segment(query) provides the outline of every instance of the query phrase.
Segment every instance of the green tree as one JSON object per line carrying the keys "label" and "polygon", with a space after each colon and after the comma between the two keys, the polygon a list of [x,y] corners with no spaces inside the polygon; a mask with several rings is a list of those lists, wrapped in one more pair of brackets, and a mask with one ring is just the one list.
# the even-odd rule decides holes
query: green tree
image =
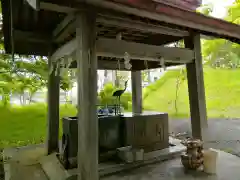
{"label": "green tree", "polygon": [[[239,44],[235,44],[227,40],[221,39],[216,39],[214,40],[203,40],[203,56],[206,63],[212,67],[217,68],[239,68],[240,66],[240,46]],[[232,6],[228,7],[228,13],[226,17],[225,18],[226,21],[229,21],[240,25],[240,0],[236,0]]]}
{"label": "green tree", "polygon": [[[0,94],[5,105],[9,103],[9,98],[12,93],[18,93],[20,96],[20,101],[22,105],[27,101],[24,95],[26,91],[30,94],[28,98],[31,103],[34,93],[46,86],[48,78],[48,70],[47,57],[25,56],[14,55],[14,58],[12,58],[12,55],[6,54],[4,50],[3,37],[3,33],[2,26],[0,26]],[[69,73],[67,71],[61,79],[60,84],[61,89],[65,91],[69,90],[72,86],[73,80],[69,77]],[[0,24],[2,24],[2,16],[0,16]],[[1,11],[1,3],[0,5],[0,13]]]}

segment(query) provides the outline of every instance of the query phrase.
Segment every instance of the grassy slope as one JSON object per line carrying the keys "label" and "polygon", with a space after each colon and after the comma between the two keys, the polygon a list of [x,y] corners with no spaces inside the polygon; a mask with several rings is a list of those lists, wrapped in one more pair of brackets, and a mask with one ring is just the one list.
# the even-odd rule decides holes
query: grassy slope
{"label": "grassy slope", "polygon": [[[28,144],[33,144],[43,142],[45,139],[47,131],[46,121],[47,117],[47,106],[43,104],[36,104],[36,105],[17,107],[6,108],[0,107],[0,147],[15,146],[22,146]],[[74,107],[70,106],[61,106],[60,115],[61,117],[66,116],[76,115],[76,111]]]}
{"label": "grassy slope", "polygon": [[[225,70],[205,68],[204,70],[204,74],[206,93],[207,108],[209,117],[240,117],[240,70]],[[183,84],[181,84],[179,92],[179,97],[177,103],[178,109],[178,113],[177,115],[174,106],[175,97],[176,89],[176,80],[180,70],[174,70],[167,73],[167,76],[157,82],[159,85],[153,85],[155,87],[145,99],[144,104],[145,109],[149,109],[164,112],[169,112],[173,116],[189,116],[189,106],[187,84],[186,79]],[[163,81],[164,83],[158,83]]]}

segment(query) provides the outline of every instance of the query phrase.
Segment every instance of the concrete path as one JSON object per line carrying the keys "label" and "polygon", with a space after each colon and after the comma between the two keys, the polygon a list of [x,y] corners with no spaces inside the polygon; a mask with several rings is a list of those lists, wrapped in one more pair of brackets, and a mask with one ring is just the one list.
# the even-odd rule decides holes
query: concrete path
{"label": "concrete path", "polygon": [[48,180],[47,176],[42,169],[40,164],[39,162],[39,158],[46,154],[45,150],[44,145],[32,145],[30,146],[18,148],[13,148],[5,149],[4,152],[4,157],[5,161],[4,165],[5,175],[5,180]]}
{"label": "concrete path", "polygon": [[6,179],[4,180],[21,180],[19,179],[26,180],[48,180],[48,179],[46,175],[42,169],[40,164],[36,164],[27,166],[24,166],[18,163],[14,162],[13,162],[11,163],[10,164],[10,169],[11,173],[8,177],[6,174]]}
{"label": "concrete path", "polygon": [[[211,119],[208,121],[209,127],[209,138],[207,143],[205,144],[209,147],[212,147],[216,149],[220,149],[231,153],[240,156],[240,119],[224,119],[218,118],[220,119]],[[174,134],[186,132],[187,134],[184,136],[191,136],[191,128],[190,120],[182,119],[175,120],[177,119],[173,120],[170,120],[169,124],[170,128],[170,132],[173,132]]]}
{"label": "concrete path", "polygon": [[222,152],[223,151],[218,151],[217,169],[217,173],[216,175],[212,175],[201,172],[188,172],[184,171],[183,167],[182,167],[180,158],[175,159],[159,163],[160,164],[154,164],[142,167],[129,172],[122,173],[108,177],[103,178],[102,180],[228,180],[239,180],[240,174],[240,158],[239,158],[228,153]]}

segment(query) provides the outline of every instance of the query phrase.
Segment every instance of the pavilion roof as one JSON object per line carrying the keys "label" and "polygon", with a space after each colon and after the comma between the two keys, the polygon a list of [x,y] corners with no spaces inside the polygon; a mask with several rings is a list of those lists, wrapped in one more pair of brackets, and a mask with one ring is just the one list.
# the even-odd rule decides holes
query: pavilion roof
{"label": "pavilion roof", "polygon": [[[78,0],[11,0],[1,0],[2,5],[4,40],[5,48],[7,53],[27,54],[47,56],[50,51],[53,52],[60,46],[70,40],[75,36],[75,29],[73,13],[80,9],[87,7],[98,13],[98,18],[97,22],[98,30],[98,36],[110,38],[115,38],[118,33],[122,32],[124,40],[154,45],[161,45],[177,41],[184,38],[190,31],[198,32],[205,35],[227,39],[240,44],[240,26],[218,19],[206,16],[190,11],[168,5],[155,0],[85,0],[84,4]],[[31,1],[33,8],[26,2]],[[12,1],[12,7],[10,3]]]}

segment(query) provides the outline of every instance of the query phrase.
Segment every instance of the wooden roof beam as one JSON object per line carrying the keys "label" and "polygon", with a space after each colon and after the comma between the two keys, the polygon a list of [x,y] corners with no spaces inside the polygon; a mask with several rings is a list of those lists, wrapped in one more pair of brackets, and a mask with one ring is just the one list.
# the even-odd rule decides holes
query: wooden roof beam
{"label": "wooden roof beam", "polygon": [[[171,47],[157,46],[138,43],[124,41],[122,40],[111,39],[101,38],[96,41],[97,56],[117,58],[124,58],[126,52],[130,55],[130,59],[133,60],[159,61],[160,62],[163,57],[165,61],[166,62],[183,63],[187,63],[191,62],[194,58],[194,53],[192,50],[188,49],[179,48]],[[53,53],[51,57],[52,61],[56,61],[62,57],[72,55],[76,49],[77,46],[76,39],[73,39],[58,49]]]}
{"label": "wooden roof beam", "polygon": [[138,21],[127,19],[120,18],[116,17],[99,16],[97,19],[98,24],[99,23],[113,26],[118,27],[134,30],[141,31],[139,32],[144,32],[156,34],[161,34],[175,36],[184,37],[189,35],[188,31],[186,31],[175,29],[170,28],[158,25],[145,24],[145,23]]}

